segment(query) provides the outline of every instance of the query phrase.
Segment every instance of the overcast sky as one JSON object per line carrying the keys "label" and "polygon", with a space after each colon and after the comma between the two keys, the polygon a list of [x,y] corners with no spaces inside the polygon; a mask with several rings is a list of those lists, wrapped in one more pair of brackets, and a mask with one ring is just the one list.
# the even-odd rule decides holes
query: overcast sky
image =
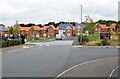
{"label": "overcast sky", "polygon": [[118,20],[118,1],[120,0],[1,0],[0,3],[0,23],[1,23],[7,26],[14,25],[17,19],[19,22],[20,23],[26,23],[24,24],[31,23],[42,24],[47,23],[52,21],[56,22],[63,21],[70,21],[79,22],[80,24],[81,12],[81,7],[78,5],[83,5],[83,19],[84,21],[86,15],[90,15],[94,21],[96,21],[100,19],[109,20]]}

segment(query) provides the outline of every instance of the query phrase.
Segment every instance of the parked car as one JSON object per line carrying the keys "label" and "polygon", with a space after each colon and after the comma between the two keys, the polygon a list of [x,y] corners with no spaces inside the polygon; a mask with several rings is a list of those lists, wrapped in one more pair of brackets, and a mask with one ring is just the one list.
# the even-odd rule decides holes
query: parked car
{"label": "parked car", "polygon": [[62,35],[58,34],[56,34],[56,40],[62,40]]}

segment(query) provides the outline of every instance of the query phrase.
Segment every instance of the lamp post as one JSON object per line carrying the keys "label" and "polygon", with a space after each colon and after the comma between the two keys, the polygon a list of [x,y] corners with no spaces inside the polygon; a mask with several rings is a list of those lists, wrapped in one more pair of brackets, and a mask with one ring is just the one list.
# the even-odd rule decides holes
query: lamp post
{"label": "lamp post", "polygon": [[[82,28],[80,28],[80,44],[82,44]],[[81,25],[82,23],[82,5],[78,5],[81,6]]]}
{"label": "lamp post", "polygon": [[82,5],[78,5],[81,6],[81,24],[82,22]]}

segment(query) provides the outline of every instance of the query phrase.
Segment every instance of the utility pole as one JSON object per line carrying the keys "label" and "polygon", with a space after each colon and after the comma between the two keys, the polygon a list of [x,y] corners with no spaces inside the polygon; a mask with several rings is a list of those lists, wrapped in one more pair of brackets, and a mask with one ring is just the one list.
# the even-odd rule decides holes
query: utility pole
{"label": "utility pole", "polygon": [[[80,30],[80,44],[82,44],[82,39],[83,41],[82,36],[82,27]],[[78,5],[81,6],[81,25],[82,23],[82,5]]]}
{"label": "utility pole", "polygon": [[82,5],[78,5],[81,6],[81,24],[82,22]]}

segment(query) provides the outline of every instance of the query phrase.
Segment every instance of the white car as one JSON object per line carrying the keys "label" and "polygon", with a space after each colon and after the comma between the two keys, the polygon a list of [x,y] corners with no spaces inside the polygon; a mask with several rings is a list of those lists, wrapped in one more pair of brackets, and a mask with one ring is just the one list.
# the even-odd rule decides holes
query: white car
{"label": "white car", "polygon": [[56,40],[62,40],[62,35],[58,34],[56,34]]}

